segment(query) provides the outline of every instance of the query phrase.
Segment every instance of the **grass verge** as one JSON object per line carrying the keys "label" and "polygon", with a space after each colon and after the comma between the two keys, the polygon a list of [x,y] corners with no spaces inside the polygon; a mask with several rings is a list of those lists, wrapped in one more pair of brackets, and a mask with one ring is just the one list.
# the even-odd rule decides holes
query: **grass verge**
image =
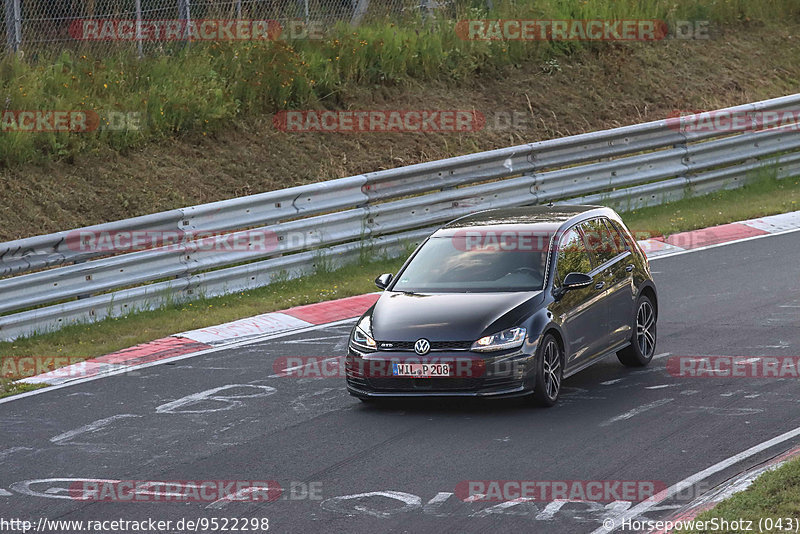
{"label": "grass verge", "polygon": [[[104,147],[123,150],[186,132],[212,133],[231,127],[232,121],[268,114],[283,109],[340,105],[339,94],[347,87],[373,88],[436,80],[463,81],[476,74],[533,60],[548,60],[582,50],[616,45],[591,41],[482,41],[462,39],[455,30],[458,19],[535,19],[544,20],[599,19],[610,20],[655,19],[673,23],[678,20],[702,20],[746,30],[749,24],[796,20],[800,14],[796,0],[595,0],[524,0],[520,2],[499,2],[488,12],[478,3],[458,3],[454,13],[426,20],[417,15],[396,20],[372,20],[355,29],[344,23],[334,27],[326,38],[317,40],[198,43],[139,60],[131,47],[115,45],[81,53],[70,51],[37,51],[23,57],[8,55],[0,61],[0,91],[4,97],[3,134],[0,138],[0,164],[8,165],[55,160],[73,160],[77,155]],[[18,131],[13,110],[64,110],[94,112],[100,121],[92,132],[42,132]],[[136,113],[134,124],[122,129],[106,128],[112,113]],[[652,47],[655,43],[631,43]],[[545,64],[554,70],[558,62]]]}
{"label": "grass verge", "polygon": [[[0,359],[26,356],[47,357],[91,358],[183,331],[199,328],[294,306],[357,295],[376,290],[372,281],[378,274],[396,271],[404,259],[381,259],[376,261],[366,261],[329,272],[322,272],[299,279],[276,282],[270,286],[247,292],[189,302],[150,312],[144,312],[91,324],[70,326],[56,332],[9,342],[0,342]],[[654,232],[663,235],[800,209],[800,178],[778,180],[764,176],[741,188],[683,200],[620,214],[634,232]],[[6,393],[11,384],[4,378],[0,383],[0,396]]]}
{"label": "grass verge", "polygon": [[0,398],[2,398],[18,394],[42,388],[48,386],[45,384],[38,384],[16,383],[11,378],[0,378]]}
{"label": "grass verge", "polygon": [[763,175],[738,189],[718,191],[707,195],[689,198],[674,202],[621,214],[627,225],[633,230],[660,235],[665,235],[769,215],[800,210],[800,181],[797,177],[779,180],[767,175]]}
{"label": "grass verge", "polygon": [[[752,521],[753,530],[767,532],[796,531],[797,522],[800,517],[800,459],[794,459],[774,470],[765,473],[758,477],[749,488],[726,499],[710,510],[698,515],[695,521],[709,521],[716,519],[719,525],[723,527],[723,519],[729,525],[741,525],[742,521]],[[738,534],[742,529],[723,528],[711,531],[705,527],[703,530],[683,530],[687,533],[713,532],[720,534]],[[784,524],[782,528],[775,526],[759,530],[759,520],[764,519],[777,520],[783,518]],[[786,527],[786,518],[791,518],[792,523],[790,527]]]}

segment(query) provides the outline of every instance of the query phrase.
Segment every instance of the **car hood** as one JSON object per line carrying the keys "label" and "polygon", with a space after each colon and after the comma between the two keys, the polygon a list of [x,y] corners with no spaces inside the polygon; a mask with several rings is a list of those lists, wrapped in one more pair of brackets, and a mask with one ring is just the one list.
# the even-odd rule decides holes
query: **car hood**
{"label": "car hood", "polygon": [[387,291],[383,293],[379,300],[369,312],[373,337],[379,341],[413,341],[423,337],[432,341],[464,341],[473,340],[506,328],[517,326],[518,322],[533,313],[535,300],[543,292],[465,293],[408,293]]}

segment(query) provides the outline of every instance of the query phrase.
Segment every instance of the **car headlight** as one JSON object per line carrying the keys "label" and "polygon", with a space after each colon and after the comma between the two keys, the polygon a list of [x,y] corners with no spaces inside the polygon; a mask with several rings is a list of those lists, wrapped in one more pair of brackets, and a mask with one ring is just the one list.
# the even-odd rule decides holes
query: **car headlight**
{"label": "car headlight", "polygon": [[498,333],[483,337],[475,342],[471,348],[472,351],[481,352],[487,352],[515,348],[522,345],[526,336],[526,329],[521,327],[514,327]]}
{"label": "car headlight", "polygon": [[352,338],[352,344],[361,349],[374,350],[378,347],[374,339],[363,330],[357,326],[354,330]]}

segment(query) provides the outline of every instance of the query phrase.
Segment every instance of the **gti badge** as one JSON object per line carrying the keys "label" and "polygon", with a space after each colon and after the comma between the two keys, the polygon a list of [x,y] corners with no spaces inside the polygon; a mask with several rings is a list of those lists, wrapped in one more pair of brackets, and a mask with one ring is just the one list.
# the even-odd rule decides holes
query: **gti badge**
{"label": "gti badge", "polygon": [[417,354],[422,355],[427,354],[430,349],[430,343],[427,339],[421,338],[415,342],[414,349]]}

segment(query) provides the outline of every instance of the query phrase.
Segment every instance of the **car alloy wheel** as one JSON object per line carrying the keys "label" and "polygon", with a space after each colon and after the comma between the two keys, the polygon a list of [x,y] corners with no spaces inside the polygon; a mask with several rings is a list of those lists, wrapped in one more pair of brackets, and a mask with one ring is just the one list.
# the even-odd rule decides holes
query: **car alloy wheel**
{"label": "car alloy wheel", "polygon": [[649,300],[642,300],[639,306],[637,313],[636,328],[637,342],[639,346],[640,353],[646,358],[652,357],[655,346],[655,313]]}
{"label": "car alloy wheel", "polygon": [[536,403],[542,406],[548,407],[552,406],[557,402],[560,392],[561,384],[563,376],[563,363],[560,345],[556,339],[552,334],[546,334],[543,338],[539,350],[539,371],[537,374],[533,397]]}
{"label": "car alloy wheel", "polygon": [[618,360],[626,366],[637,367],[645,366],[652,360],[655,350],[657,335],[657,316],[655,307],[650,299],[646,295],[641,295],[637,303],[635,319],[635,329],[631,336],[630,345],[617,352]]}

